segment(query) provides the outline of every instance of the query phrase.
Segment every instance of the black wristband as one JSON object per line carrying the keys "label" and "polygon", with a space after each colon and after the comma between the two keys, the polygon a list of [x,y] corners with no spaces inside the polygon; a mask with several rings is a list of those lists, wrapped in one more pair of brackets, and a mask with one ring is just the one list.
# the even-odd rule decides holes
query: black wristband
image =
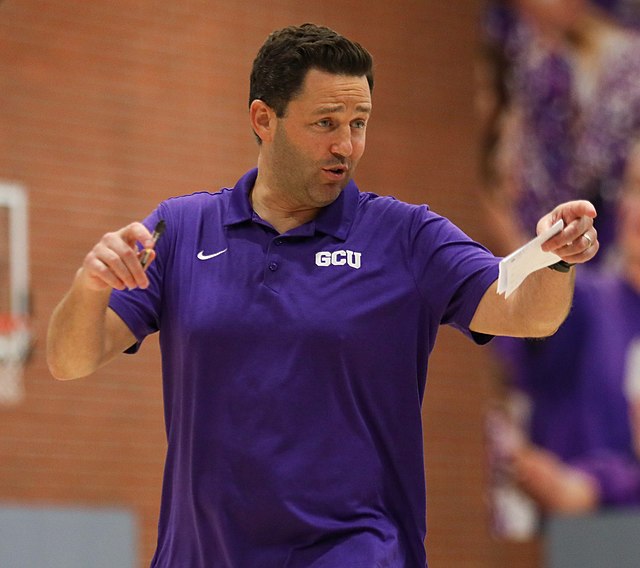
{"label": "black wristband", "polygon": [[571,263],[567,263],[566,261],[561,260],[556,263],[549,266],[547,267],[549,268],[556,271],[565,273],[569,271],[572,266],[574,266],[575,265]]}

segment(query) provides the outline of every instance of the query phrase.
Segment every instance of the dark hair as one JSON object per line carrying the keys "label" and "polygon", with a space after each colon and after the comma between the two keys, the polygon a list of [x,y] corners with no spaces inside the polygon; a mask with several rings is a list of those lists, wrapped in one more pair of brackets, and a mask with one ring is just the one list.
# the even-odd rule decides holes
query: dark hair
{"label": "dark hair", "polygon": [[307,23],[300,26],[291,26],[272,32],[259,51],[254,61],[250,79],[249,105],[256,99],[262,100],[273,109],[278,117],[284,116],[288,103],[300,92],[307,73],[312,68],[331,73],[352,76],[366,76],[371,92],[373,88],[373,63],[371,55],[360,45],[342,36],[329,28]]}

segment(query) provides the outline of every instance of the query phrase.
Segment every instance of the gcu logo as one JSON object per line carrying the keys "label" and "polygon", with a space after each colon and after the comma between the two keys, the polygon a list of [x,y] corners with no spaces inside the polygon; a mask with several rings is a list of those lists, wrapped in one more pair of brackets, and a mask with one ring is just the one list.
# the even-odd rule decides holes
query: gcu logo
{"label": "gcu logo", "polygon": [[332,266],[341,266],[346,264],[355,269],[359,269],[361,266],[361,257],[362,253],[349,250],[338,250],[333,252],[325,251],[316,252],[315,261],[316,265],[321,267]]}

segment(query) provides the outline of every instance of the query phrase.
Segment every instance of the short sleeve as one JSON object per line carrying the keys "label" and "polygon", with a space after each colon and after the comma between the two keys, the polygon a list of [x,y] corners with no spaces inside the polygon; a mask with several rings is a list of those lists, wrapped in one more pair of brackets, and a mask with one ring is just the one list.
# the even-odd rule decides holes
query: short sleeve
{"label": "short sleeve", "polygon": [[125,352],[130,353],[135,353],[146,336],[159,330],[160,325],[163,272],[164,260],[171,249],[172,233],[172,225],[168,209],[165,204],[161,204],[158,208],[147,217],[142,223],[151,231],[160,219],[164,219],[166,223],[166,230],[156,244],[156,257],[147,270],[147,274],[150,283],[147,289],[121,290],[113,290],[110,298],[109,307],[124,321],[138,341]]}
{"label": "short sleeve", "polygon": [[472,333],[468,328],[479,303],[486,291],[498,277],[498,266],[500,260],[484,247],[473,240],[447,219],[432,212],[425,206],[416,208],[410,230],[410,257],[416,283],[420,292],[432,310],[440,316],[440,323],[452,325],[479,343],[486,343],[491,337]]}

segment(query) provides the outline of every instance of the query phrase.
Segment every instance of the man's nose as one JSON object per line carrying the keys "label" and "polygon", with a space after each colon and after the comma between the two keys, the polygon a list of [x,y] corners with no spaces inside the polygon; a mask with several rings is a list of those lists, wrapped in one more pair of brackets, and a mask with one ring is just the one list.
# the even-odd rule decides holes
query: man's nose
{"label": "man's nose", "polygon": [[348,157],[352,154],[353,150],[352,134],[350,126],[346,125],[345,127],[342,127],[336,131],[336,136],[330,149],[331,153],[338,156]]}

